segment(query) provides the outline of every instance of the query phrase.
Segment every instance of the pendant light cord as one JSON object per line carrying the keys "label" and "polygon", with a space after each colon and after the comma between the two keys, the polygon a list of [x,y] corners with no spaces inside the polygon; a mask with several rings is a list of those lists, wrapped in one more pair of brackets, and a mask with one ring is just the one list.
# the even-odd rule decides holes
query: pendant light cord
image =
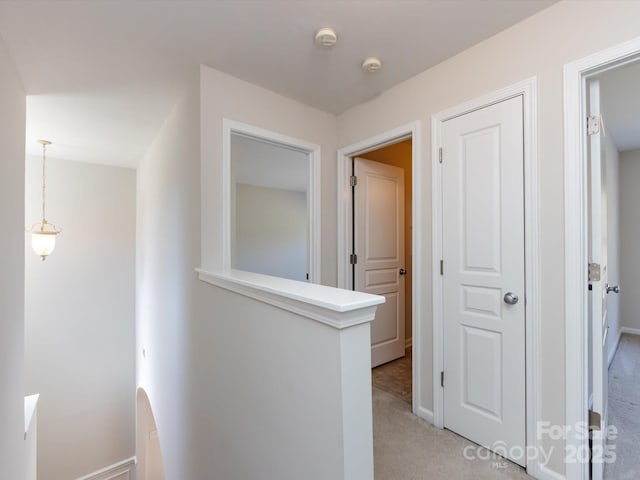
{"label": "pendant light cord", "polygon": [[42,148],[43,146],[43,151],[42,174],[42,216],[42,228],[44,231],[44,225],[46,224],[45,207],[45,197],[46,193],[45,186],[45,177],[46,169],[45,171],[46,151],[46,144],[43,143]]}

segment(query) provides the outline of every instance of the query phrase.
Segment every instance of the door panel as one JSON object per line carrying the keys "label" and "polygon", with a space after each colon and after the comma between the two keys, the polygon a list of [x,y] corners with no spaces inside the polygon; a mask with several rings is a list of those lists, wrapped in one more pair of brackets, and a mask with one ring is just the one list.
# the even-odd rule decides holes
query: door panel
{"label": "door panel", "polygon": [[[511,460],[524,466],[525,428],[526,423],[525,392],[524,242],[524,163],[522,97],[516,97],[443,122],[443,186],[444,334],[444,426],[490,449],[506,445]],[[517,304],[507,304],[504,299],[507,292],[519,296]]]}
{"label": "door panel", "polygon": [[502,380],[501,375],[502,345],[502,337],[499,333],[469,326],[465,326],[462,331],[463,335],[463,360],[464,364],[462,384],[464,384],[463,405],[468,408],[473,409],[481,414],[490,416],[499,421],[502,417]]}
{"label": "door panel", "polygon": [[355,290],[385,296],[386,302],[378,308],[375,319],[371,324],[372,358],[372,367],[391,361],[404,355],[405,277],[399,274],[399,270],[404,267],[404,171],[400,168],[356,157],[354,161],[354,173],[358,179],[355,191],[355,226],[354,230],[355,252],[358,258],[355,268]]}

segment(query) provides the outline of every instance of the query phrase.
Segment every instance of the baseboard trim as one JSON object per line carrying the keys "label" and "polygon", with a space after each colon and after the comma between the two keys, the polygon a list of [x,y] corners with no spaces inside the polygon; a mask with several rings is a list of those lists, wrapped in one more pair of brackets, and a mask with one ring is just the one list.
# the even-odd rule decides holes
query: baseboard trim
{"label": "baseboard trim", "polygon": [[623,326],[619,331],[616,339],[614,349],[613,347],[609,353],[608,362],[607,366],[610,367],[612,362],[614,358],[620,343],[621,337],[623,333]]}
{"label": "baseboard trim", "polygon": [[410,337],[405,339],[405,349],[408,349],[412,347],[412,337]]}
{"label": "baseboard trim", "polygon": [[620,329],[622,334],[623,333],[634,335],[640,335],[640,329],[627,327],[624,326]]}
{"label": "baseboard trim", "polygon": [[78,478],[75,480],[133,480],[133,472],[137,461],[135,455],[133,457],[126,459],[103,468],[84,476]]}
{"label": "baseboard trim", "polygon": [[434,415],[432,411],[427,409],[423,407],[418,407],[417,412],[417,416],[432,424],[434,423]]}

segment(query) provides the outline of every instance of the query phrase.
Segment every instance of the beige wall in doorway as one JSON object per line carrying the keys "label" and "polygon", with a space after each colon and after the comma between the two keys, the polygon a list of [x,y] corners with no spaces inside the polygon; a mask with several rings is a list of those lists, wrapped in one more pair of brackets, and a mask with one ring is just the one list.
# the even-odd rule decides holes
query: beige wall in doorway
{"label": "beige wall in doorway", "polygon": [[408,139],[401,142],[366,153],[358,156],[366,159],[398,167],[403,168],[405,173],[404,178],[404,187],[405,197],[404,201],[405,229],[404,239],[405,255],[405,268],[407,271],[405,289],[405,339],[409,341],[412,337],[412,271],[411,267],[412,263],[412,140]]}

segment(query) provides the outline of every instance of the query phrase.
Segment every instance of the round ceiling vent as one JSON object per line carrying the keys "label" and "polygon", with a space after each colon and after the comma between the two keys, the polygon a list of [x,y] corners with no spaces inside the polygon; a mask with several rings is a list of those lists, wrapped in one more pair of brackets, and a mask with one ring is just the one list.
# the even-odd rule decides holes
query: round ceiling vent
{"label": "round ceiling vent", "polygon": [[374,73],[379,71],[382,67],[382,63],[379,58],[375,57],[369,57],[364,60],[362,64],[362,68],[366,71],[370,73]]}
{"label": "round ceiling vent", "polygon": [[326,27],[318,30],[315,35],[315,43],[319,46],[323,48],[330,48],[334,46],[337,42],[337,34],[332,28]]}

